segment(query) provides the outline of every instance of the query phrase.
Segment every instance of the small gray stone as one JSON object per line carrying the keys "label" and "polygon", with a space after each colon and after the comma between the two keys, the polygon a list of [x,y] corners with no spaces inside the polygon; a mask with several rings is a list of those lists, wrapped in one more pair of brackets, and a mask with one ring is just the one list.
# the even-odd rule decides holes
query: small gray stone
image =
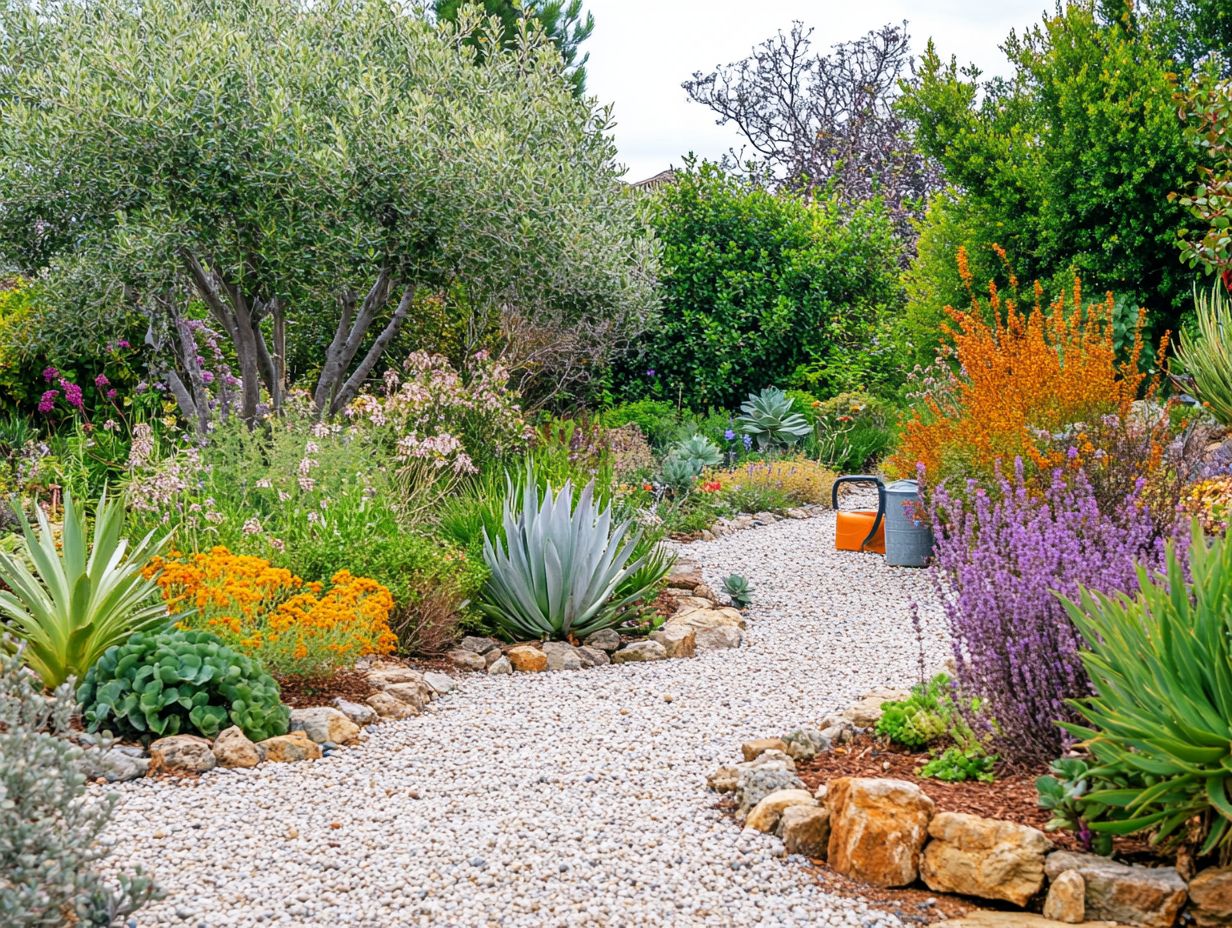
{"label": "small gray stone", "polygon": [[621,645],[621,637],[614,629],[608,628],[596,632],[587,637],[583,643],[589,647],[601,650],[609,654],[619,649]]}
{"label": "small gray stone", "polygon": [[502,675],[511,674],[513,670],[512,666],[508,659],[502,655],[487,666],[487,673],[490,675]]}
{"label": "small gray stone", "polygon": [[493,650],[499,650],[499,642],[490,637],[467,636],[462,639],[460,645],[461,649],[483,655]]}
{"label": "small gray stone", "polygon": [[543,643],[540,649],[548,656],[548,670],[554,671],[583,669],[584,663],[581,657],[573,646],[565,642],[549,641]]}
{"label": "small gray stone", "polygon": [[804,789],[804,784],[794,772],[776,767],[758,767],[742,771],[737,780],[736,792],[739,803],[738,815],[743,817],[766,796],[783,789]]}
{"label": "small gray stone", "polygon": [[79,768],[84,776],[92,780],[101,778],[109,782],[124,782],[146,776],[150,761],[146,756],[133,756],[119,746],[104,750],[94,748],[83,750],[79,760]]}
{"label": "small gray stone", "polygon": [[375,723],[380,719],[377,712],[369,706],[351,701],[341,697],[335,697],[333,705],[353,722],[358,725],[363,726]]}
{"label": "small gray stone", "polygon": [[214,768],[217,762],[207,739],[191,735],[174,735],[154,741],[150,746],[150,772],[167,773],[179,775],[190,775],[203,773]]}
{"label": "small gray stone", "polygon": [[447,656],[451,663],[462,669],[476,671],[484,670],[487,664],[482,655],[472,650],[464,649],[458,649],[449,652]]}
{"label": "small gray stone", "polygon": [[809,728],[804,728],[793,731],[783,737],[787,745],[786,751],[794,760],[809,760],[822,753],[828,753],[831,749],[831,742],[828,736],[820,730]]}
{"label": "small gray stone", "polygon": [[587,666],[593,667],[606,665],[610,663],[610,658],[606,652],[598,648],[587,646],[580,646],[577,651],[583,662]]}

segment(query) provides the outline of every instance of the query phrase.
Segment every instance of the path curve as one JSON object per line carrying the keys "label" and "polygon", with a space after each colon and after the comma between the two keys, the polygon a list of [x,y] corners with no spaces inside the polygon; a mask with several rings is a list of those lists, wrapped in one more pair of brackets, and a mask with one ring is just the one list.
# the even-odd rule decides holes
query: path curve
{"label": "path curve", "polygon": [[[716,590],[727,573],[744,573],[756,590],[746,647],[683,660],[511,677],[470,676],[421,717],[371,727],[364,744],[317,762],[209,772],[198,781],[140,780],[114,788],[121,798],[105,837],[114,844],[113,861],[151,870],[168,895],[137,914],[138,926],[479,926],[542,928],[693,926],[898,926],[894,918],[821,892],[802,867],[783,859],[778,839],[741,831],[717,813],[704,776],[736,757],[741,740],[773,735],[841,708],[870,687],[916,679],[919,653],[908,604],[933,602],[924,572],[884,567],[881,557],[834,553],[832,513],[808,520],[780,522],[686,548]],[[947,648],[934,608],[925,605],[925,644],[929,668],[940,666]]]}

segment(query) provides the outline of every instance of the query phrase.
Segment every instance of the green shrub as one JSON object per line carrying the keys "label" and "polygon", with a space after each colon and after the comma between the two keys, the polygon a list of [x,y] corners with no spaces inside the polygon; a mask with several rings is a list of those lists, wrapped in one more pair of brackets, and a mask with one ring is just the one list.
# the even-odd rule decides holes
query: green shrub
{"label": "green shrub", "polygon": [[613,521],[612,505],[597,501],[593,481],[576,496],[570,481],[555,493],[550,486],[541,494],[533,474],[523,478],[520,493],[515,493],[510,480],[503,509],[503,537],[484,536],[484,559],[491,573],[478,604],[503,634],[513,638],[583,636],[618,623],[629,609],[650,597],[671,565],[671,558],[651,550],[638,557],[640,533],[629,519]]}
{"label": "green shrub", "polygon": [[981,748],[965,749],[952,745],[937,756],[932,758],[919,769],[918,776],[937,779],[946,782],[961,782],[971,780],[982,782],[994,782],[997,757],[985,753]]}
{"label": "green shrub", "polygon": [[733,515],[733,510],[719,493],[697,492],[661,503],[658,510],[664,531],[673,535],[690,535],[709,529],[719,518]]}
{"label": "green shrub", "polygon": [[172,630],[158,634],[136,633],[125,643],[108,649],[86,675],[77,695],[90,730],[106,729],[119,737],[132,737],[145,741],[180,733],[196,733],[212,739],[223,729],[236,724],[254,742],[287,732],[290,714],[280,700],[278,683],[253,660],[225,646],[217,637],[205,632]]}
{"label": "green shrub", "polygon": [[68,924],[88,928],[107,928],[120,922],[157,893],[149,881],[138,874],[123,872],[102,877],[95,866],[108,852],[98,841],[108,821],[114,797],[88,796],[80,763],[82,751],[69,741],[76,704],[68,687],[60,686],[49,700],[22,665],[19,654],[0,653],[0,923],[7,928],[62,928]]}
{"label": "green shrub", "polygon": [[883,714],[876,724],[876,733],[896,743],[912,749],[920,749],[945,737],[950,730],[953,717],[953,706],[950,678],[944,674],[939,674],[927,683],[916,684],[907,700],[885,702],[882,707]]}
{"label": "green shrub", "polygon": [[642,399],[612,407],[601,414],[601,423],[608,428],[617,428],[630,424],[637,425],[653,448],[660,449],[664,448],[677,437],[681,424],[681,418],[675,406],[671,403],[663,400]]}
{"label": "green shrub", "polygon": [[867,471],[888,454],[894,446],[897,438],[897,417],[893,408],[884,401],[865,393],[854,392],[841,394],[819,404],[816,408],[817,454],[822,463],[842,473],[857,473]]}
{"label": "green shrub", "polygon": [[69,493],[65,493],[62,531],[58,540],[43,510],[37,506],[38,535],[19,510],[24,540],[16,554],[0,551],[0,596],[0,613],[7,621],[8,631],[26,643],[25,659],[50,689],[73,677],[80,679],[104,651],[136,632],[165,628],[170,621],[156,586],[141,574],[147,563],[165,544],[166,539],[155,540],[152,532],[130,549],[125,534],[125,507],[123,498],[108,498],[104,491],[97,507],[91,536],[85,511]]}
{"label": "green shrub", "polygon": [[[1089,776],[1100,783],[1081,800],[1092,831],[1113,834],[1151,832],[1154,842],[1190,840],[1201,845],[1200,854],[1232,851],[1232,664],[1232,543],[1225,538],[1205,539],[1195,523],[1186,566],[1175,545],[1169,544],[1164,572],[1155,576],[1140,568],[1138,593],[1109,595],[1083,591],[1076,602],[1065,601],[1066,610],[1086,644],[1081,656],[1095,695],[1071,703],[1087,723],[1064,725],[1094,758]],[[1127,776],[1138,782],[1128,786],[1113,785]],[[1101,814],[1105,808],[1118,812],[1110,819]]]}
{"label": "green shrub", "polygon": [[762,512],[781,513],[793,507],[797,504],[787,490],[769,483],[752,481],[736,483],[725,487],[721,492],[724,501],[732,511],[739,513],[757,513]]}
{"label": "green shrub", "polygon": [[825,372],[817,388],[824,393],[850,388],[845,360],[871,343],[872,332],[900,301],[898,278],[899,247],[883,205],[871,200],[852,208],[820,190],[814,199],[776,193],[746,182],[709,163],[684,169],[650,199],[651,222],[661,246],[661,319],[640,341],[641,350],[617,367],[617,380],[626,399],[655,398],[697,409],[734,407],[744,396],[770,382],[784,382],[800,364],[816,361]]}
{"label": "green shrub", "polygon": [[1122,777],[1118,783],[1092,777],[1090,764],[1085,758],[1072,757],[1058,759],[1050,765],[1051,773],[1037,778],[1038,806],[1052,814],[1045,831],[1067,830],[1090,836],[1089,842],[1093,851],[1105,855],[1112,854],[1112,834],[1090,832],[1087,820],[1088,816],[1100,816],[1108,812],[1110,808],[1091,802],[1087,797],[1094,786],[1123,788],[1130,785],[1127,779]]}

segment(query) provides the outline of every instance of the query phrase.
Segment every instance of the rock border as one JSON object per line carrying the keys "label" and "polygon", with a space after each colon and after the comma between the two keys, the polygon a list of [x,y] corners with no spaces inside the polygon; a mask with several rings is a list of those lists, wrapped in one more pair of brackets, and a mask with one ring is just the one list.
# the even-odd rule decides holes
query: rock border
{"label": "rock border", "polygon": [[810,759],[876,724],[884,701],[902,697],[904,693],[884,688],[871,691],[844,712],[776,738],[763,738],[741,744],[742,762],[716,769],[707,779],[709,789],[733,795],[742,827],[779,837],[786,852],[824,861],[837,873],[877,888],[902,888],[921,882],[930,890],[1013,907],[1018,911],[973,914],[945,925],[1060,926],[1174,928],[1185,913],[1188,923],[1204,928],[1232,925],[1232,867],[1204,869],[1187,882],[1175,867],[1129,864],[1096,855],[1058,849],[1042,831],[1020,823],[949,811],[937,812],[933,800],[915,783],[887,777],[841,777],[829,781],[810,794],[796,775],[795,761]]}

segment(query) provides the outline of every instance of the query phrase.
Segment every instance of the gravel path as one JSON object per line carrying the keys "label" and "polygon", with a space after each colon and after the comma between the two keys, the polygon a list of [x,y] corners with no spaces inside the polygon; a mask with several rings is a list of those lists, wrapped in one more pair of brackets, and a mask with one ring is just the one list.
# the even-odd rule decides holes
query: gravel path
{"label": "gravel path", "polygon": [[[513,677],[470,676],[421,717],[371,727],[364,744],[314,763],[214,771],[193,782],[140,780],[124,785],[108,837],[116,844],[113,860],[151,870],[169,895],[138,914],[138,925],[231,926],[277,925],[414,926],[606,926],[898,926],[893,918],[820,892],[804,868],[785,863],[778,840],[736,828],[716,812],[703,778],[717,766],[734,760],[741,740],[778,734],[841,708],[873,685],[910,683],[917,673],[918,651],[908,603],[933,601],[923,571],[886,568],[878,556],[834,553],[832,514],[805,521],[786,521],[688,547],[715,589],[727,572],[745,573],[756,590],[746,647],[685,660]],[[925,644],[929,669],[941,666],[946,649],[935,610],[925,609]]]}

